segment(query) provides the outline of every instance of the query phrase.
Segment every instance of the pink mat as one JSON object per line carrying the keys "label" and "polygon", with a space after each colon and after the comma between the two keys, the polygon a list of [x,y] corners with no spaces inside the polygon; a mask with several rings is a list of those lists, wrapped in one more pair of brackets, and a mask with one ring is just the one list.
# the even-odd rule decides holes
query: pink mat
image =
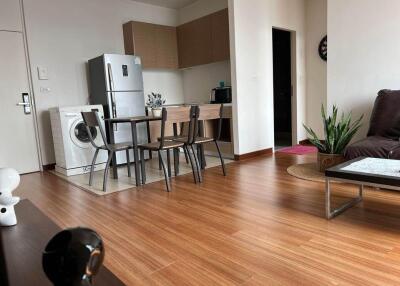
{"label": "pink mat", "polygon": [[279,149],[277,152],[285,153],[290,154],[302,155],[306,154],[315,153],[319,150],[316,147],[312,146],[296,145],[296,146]]}

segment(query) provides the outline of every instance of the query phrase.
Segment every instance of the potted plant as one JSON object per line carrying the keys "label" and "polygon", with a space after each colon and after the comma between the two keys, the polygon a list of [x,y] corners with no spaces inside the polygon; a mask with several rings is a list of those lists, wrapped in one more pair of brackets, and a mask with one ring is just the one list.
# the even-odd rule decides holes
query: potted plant
{"label": "potted plant", "polygon": [[153,116],[157,117],[161,116],[162,108],[166,101],[162,96],[161,94],[152,92],[152,93],[148,95],[147,104],[146,102],[147,107],[151,109],[152,113]]}
{"label": "potted plant", "polygon": [[346,116],[343,112],[339,119],[338,116],[338,109],[334,104],[332,111],[332,115],[328,117],[326,115],[324,106],[322,104],[321,111],[324,128],[324,140],[320,140],[314,131],[309,127],[304,124],[303,125],[307,132],[309,141],[318,149],[317,166],[320,172],[322,172],[331,167],[345,161],[343,154],[346,147],[359,129],[361,127],[362,115],[356,120],[352,122],[352,114],[348,113]]}

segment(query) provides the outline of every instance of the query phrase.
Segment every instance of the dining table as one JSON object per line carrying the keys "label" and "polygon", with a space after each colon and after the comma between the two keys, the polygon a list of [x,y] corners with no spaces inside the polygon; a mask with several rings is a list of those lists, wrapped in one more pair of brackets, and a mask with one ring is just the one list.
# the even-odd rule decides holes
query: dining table
{"label": "dining table", "polygon": [[[120,123],[130,124],[132,140],[134,161],[135,180],[136,186],[141,186],[140,173],[140,168],[139,163],[140,159],[139,157],[138,146],[137,125],[144,122],[146,123],[148,132],[147,131],[148,138],[148,142],[150,142],[149,123],[153,121],[161,121],[162,117],[158,116],[148,115],[141,116],[125,117],[109,118],[104,120],[108,123],[109,131],[109,140],[111,144],[115,144],[114,127],[115,124],[122,124]],[[116,160],[116,155],[114,154],[112,159],[113,173],[113,178],[118,179],[117,165]]]}
{"label": "dining table", "polygon": [[[114,127],[115,124],[130,124],[132,140],[133,150],[134,163],[135,181],[136,186],[141,186],[140,166],[138,162],[140,161],[138,147],[138,139],[137,128],[138,124],[145,122],[147,129],[147,135],[148,143],[152,142],[151,141],[150,132],[150,122],[155,121],[162,121],[162,116],[144,115],[143,116],[123,117],[109,118],[104,121],[108,123],[109,137],[109,143],[115,144]],[[199,145],[198,148],[198,156],[201,169],[205,169],[206,163],[203,146]],[[116,160],[116,156],[114,153],[112,160],[112,173],[114,179],[118,179],[117,165]],[[204,136],[204,123],[201,121],[199,121],[199,136]],[[173,125],[173,132],[174,136],[177,136],[177,125],[175,122]],[[174,164],[175,168],[175,174],[179,173],[179,164]],[[169,175],[171,175],[170,167],[168,165]],[[174,153],[174,158],[178,158],[178,155]],[[151,152],[149,152],[149,158],[152,158]]]}

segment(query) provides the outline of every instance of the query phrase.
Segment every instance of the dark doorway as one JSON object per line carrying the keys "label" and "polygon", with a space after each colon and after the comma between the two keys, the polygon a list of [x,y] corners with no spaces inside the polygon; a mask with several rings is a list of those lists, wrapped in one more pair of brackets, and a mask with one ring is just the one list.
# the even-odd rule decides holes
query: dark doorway
{"label": "dark doorway", "polygon": [[273,29],[273,74],[274,96],[274,129],[275,149],[283,147],[292,146],[292,70],[291,47],[291,32],[277,29]]}

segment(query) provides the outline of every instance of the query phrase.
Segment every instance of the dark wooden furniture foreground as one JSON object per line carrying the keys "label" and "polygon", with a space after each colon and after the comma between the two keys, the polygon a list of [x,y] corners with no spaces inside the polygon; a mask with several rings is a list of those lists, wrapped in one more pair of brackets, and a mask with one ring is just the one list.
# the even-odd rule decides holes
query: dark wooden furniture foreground
{"label": "dark wooden furniture foreground", "polygon": [[[53,284],[47,278],[42,269],[42,252],[50,239],[61,229],[28,200],[22,200],[15,208],[18,221],[16,226],[0,228],[0,232],[7,270],[9,286],[44,286]],[[95,279],[94,286],[121,286],[125,285],[111,272],[103,265]]]}
{"label": "dark wooden furniture foreground", "polygon": [[[344,170],[341,169],[353,163],[366,159],[366,157],[359,157],[328,169],[325,171],[326,183],[325,194],[326,218],[330,219],[340,214],[363,200],[363,190],[364,186],[368,186],[388,189],[400,191],[400,177],[396,176],[390,176],[373,174],[366,172],[359,172]],[[359,185],[359,193],[357,197],[352,199],[333,210],[331,208],[331,186],[330,182],[331,180],[349,183]],[[399,172],[400,170],[400,160],[399,162]]]}

